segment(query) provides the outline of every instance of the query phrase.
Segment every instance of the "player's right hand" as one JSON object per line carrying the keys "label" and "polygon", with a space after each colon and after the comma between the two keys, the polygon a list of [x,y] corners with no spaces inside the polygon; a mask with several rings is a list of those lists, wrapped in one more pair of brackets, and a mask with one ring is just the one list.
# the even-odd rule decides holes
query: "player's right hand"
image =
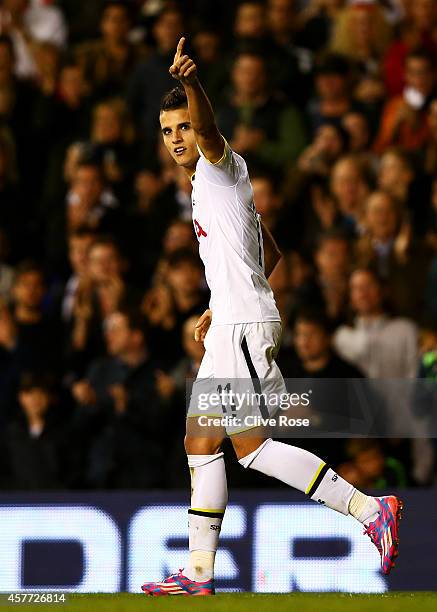
{"label": "player's right hand", "polygon": [[174,58],[173,63],[169,70],[170,74],[176,79],[181,81],[182,84],[191,84],[197,79],[197,67],[193,60],[187,55],[182,55],[183,47],[186,39],[183,36],[179,41]]}
{"label": "player's right hand", "polygon": [[212,318],[212,311],[208,308],[202,315],[199,319],[196,325],[194,333],[194,338],[196,342],[203,342],[211,324]]}

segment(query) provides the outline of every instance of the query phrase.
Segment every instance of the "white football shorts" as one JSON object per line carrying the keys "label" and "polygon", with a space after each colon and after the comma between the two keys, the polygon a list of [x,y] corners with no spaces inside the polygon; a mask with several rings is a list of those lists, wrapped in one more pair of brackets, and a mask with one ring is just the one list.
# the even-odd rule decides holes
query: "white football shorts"
{"label": "white football shorts", "polygon": [[204,341],[205,353],[198,372],[197,378],[194,382],[187,417],[196,417],[222,418],[224,427],[228,435],[240,433],[261,425],[260,418],[266,420],[275,415],[279,407],[279,401],[287,392],[283,378],[275,359],[280,347],[282,332],[281,321],[270,322],[218,325],[210,327]]}

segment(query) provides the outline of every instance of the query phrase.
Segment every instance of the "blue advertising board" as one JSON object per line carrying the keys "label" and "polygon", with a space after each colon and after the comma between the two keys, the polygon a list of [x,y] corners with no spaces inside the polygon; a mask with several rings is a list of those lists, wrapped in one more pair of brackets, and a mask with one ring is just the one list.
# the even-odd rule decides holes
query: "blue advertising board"
{"label": "blue advertising board", "polygon": [[[165,491],[130,492],[114,492],[4,493],[0,495],[0,591],[38,590],[90,592],[140,591],[141,584],[147,580],[159,579],[183,566],[187,560],[187,493]],[[402,491],[400,495],[405,503],[404,519],[401,524],[400,556],[396,568],[388,579],[380,573],[378,553],[355,520],[311,502],[296,492],[280,490],[241,491],[233,491],[223,524],[220,549],[217,554],[216,577],[218,590],[266,592],[325,591],[382,593],[391,590],[437,590],[437,566],[435,553],[437,546],[437,492],[433,490]]]}

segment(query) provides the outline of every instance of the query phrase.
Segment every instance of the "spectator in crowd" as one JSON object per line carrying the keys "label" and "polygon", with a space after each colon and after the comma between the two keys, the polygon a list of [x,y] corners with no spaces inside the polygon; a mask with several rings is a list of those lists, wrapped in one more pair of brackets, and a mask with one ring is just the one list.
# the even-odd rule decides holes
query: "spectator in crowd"
{"label": "spectator in crowd", "polygon": [[95,98],[113,97],[119,95],[124,95],[129,78],[138,63],[146,56],[147,52],[144,45],[130,42],[129,35],[131,24],[131,18],[129,4],[120,0],[110,0],[105,3],[101,17],[100,26],[101,36],[98,40],[83,42],[76,48],[76,57],[84,71],[85,79],[91,84]]}
{"label": "spectator in crowd", "polygon": [[409,200],[412,183],[415,177],[414,169],[410,159],[406,153],[399,149],[391,148],[385,151],[380,160],[377,177],[378,188],[390,194],[392,198],[396,199],[405,209],[409,206]]}
{"label": "spectator in crowd", "polygon": [[309,307],[299,312],[296,318],[294,326],[294,346],[297,359],[292,359],[284,353],[279,359],[282,374],[286,378],[331,378],[335,379],[350,378],[362,378],[363,374],[359,369],[340,357],[332,347],[332,325],[323,311]]}
{"label": "spectator in crowd", "polygon": [[263,56],[250,52],[241,52],[237,57],[232,67],[232,91],[227,103],[218,108],[217,120],[223,133],[236,151],[256,161],[276,167],[295,161],[305,144],[306,139],[301,116],[296,108],[286,103],[269,89],[267,81],[267,68]]}
{"label": "spectator in crowd", "polygon": [[354,469],[354,486],[373,489],[384,489],[392,487],[406,487],[408,483],[408,478],[405,469],[400,461],[394,457],[387,454],[387,450],[381,443],[381,441],[372,439],[365,440],[359,439],[354,439],[347,442],[347,452],[351,461],[338,466],[337,471],[343,477]]}
{"label": "spectator in crowd", "polygon": [[393,438],[405,438],[407,432],[412,436],[411,444],[404,444],[405,450],[401,453],[405,464],[412,466],[410,472],[415,482],[422,483],[428,482],[434,461],[432,446],[426,438],[427,432],[426,427],[411,413],[412,387],[401,380],[416,377],[418,358],[418,330],[413,321],[405,318],[389,316],[387,309],[384,305],[384,285],[375,273],[368,269],[358,269],[351,275],[350,288],[351,305],[356,317],[351,327],[342,325],[334,334],[334,345],[341,356],[358,366],[371,379],[385,379],[375,385],[375,391],[384,403],[384,415],[380,419],[384,424],[383,432]]}
{"label": "spectator in crowd", "polygon": [[340,158],[334,166],[331,175],[331,190],[337,204],[339,211],[343,217],[343,224],[347,231],[354,237],[359,234],[363,221],[365,202],[369,192],[369,182],[367,169],[359,157],[350,155]]}
{"label": "spectator in crowd", "polygon": [[353,102],[351,96],[351,69],[349,61],[342,55],[330,53],[322,56],[315,65],[314,80],[315,78],[315,96],[310,102],[307,109],[307,115],[311,124],[311,128],[313,132],[322,124],[327,121],[336,122],[340,124],[344,115],[353,109]]}
{"label": "spectator in crowd", "polygon": [[257,211],[261,216],[263,220],[263,224],[273,233],[277,236],[280,231],[280,226],[281,214],[283,206],[283,198],[279,192],[278,185],[273,174],[266,172],[255,172],[250,176],[254,194],[254,200]]}
{"label": "spectator in crowd", "polygon": [[332,122],[326,122],[319,126],[315,133],[313,141],[302,153],[298,160],[298,167],[301,173],[309,177],[316,176],[328,177],[334,164],[342,154],[346,154],[349,143],[348,135],[342,127]]}
{"label": "spectator in crowd", "polygon": [[166,231],[163,237],[162,246],[162,252],[164,256],[169,256],[181,249],[186,249],[195,252],[195,245],[192,224],[188,222],[180,220],[176,220],[171,222]]}
{"label": "spectator in crowd", "polygon": [[158,346],[166,346],[167,348],[163,357],[165,367],[174,367],[183,354],[183,348],[181,342],[181,331],[183,323],[187,318],[207,308],[207,294],[202,285],[203,275],[199,257],[190,250],[186,249],[179,249],[170,254],[165,262],[165,274],[166,282],[160,281],[146,293],[143,303],[143,309],[151,326],[150,333],[150,344],[152,349],[159,350]]}
{"label": "spectator in crowd", "polygon": [[37,69],[33,52],[33,44],[40,42],[49,42],[61,47],[65,45],[67,38],[67,28],[61,11],[56,7],[43,5],[40,1],[36,3],[29,0],[4,0],[0,9],[0,32],[9,34],[13,42],[16,59],[15,73],[20,77],[31,78],[37,74]]}
{"label": "spectator in crowd", "polygon": [[69,343],[73,363],[86,363],[90,357],[103,353],[102,338],[102,329],[103,321],[114,312],[123,307],[134,307],[140,303],[140,294],[132,285],[127,283],[125,276],[126,268],[126,262],[123,258],[116,242],[110,237],[101,236],[94,239],[89,247],[87,258],[87,267],[79,278],[72,305],[72,317],[69,327],[70,332]]}
{"label": "spectator in crowd", "polygon": [[394,379],[411,378],[415,376],[417,368],[417,348],[418,331],[416,325],[410,320],[397,317],[390,317],[384,305],[384,285],[377,275],[369,269],[358,269],[351,275],[350,288],[350,296],[351,306],[356,316],[352,326],[341,325],[334,335],[334,345],[341,356],[358,366],[368,377]]}
{"label": "spectator in crowd", "polygon": [[254,41],[264,42],[266,35],[266,28],[265,7],[264,3],[259,0],[243,0],[236,7],[233,25],[233,31],[237,49],[239,42]]}
{"label": "spectator in crowd", "polygon": [[70,421],[66,421],[61,415],[48,379],[42,375],[24,373],[21,378],[18,394],[19,414],[7,425],[1,444],[3,468],[8,488],[22,490],[38,490],[61,489],[78,485],[80,460],[79,445]]}
{"label": "spectator in crowd", "polygon": [[373,267],[387,283],[393,305],[398,313],[419,319],[424,308],[424,296],[429,264],[429,259],[423,249],[419,248],[413,241],[411,224],[405,219],[405,212],[398,203],[388,192],[376,191],[371,194],[367,200],[364,218],[364,232],[356,243],[356,256],[357,264],[362,267]]}
{"label": "spectator in crowd", "polygon": [[325,49],[332,38],[334,26],[346,0],[310,0],[298,16],[298,25],[296,39],[299,45],[312,51],[317,52]]}
{"label": "spectator in crowd", "polygon": [[315,276],[302,285],[298,293],[298,304],[307,307],[315,304],[320,310],[325,312],[333,328],[346,320],[348,299],[348,280],[350,265],[350,245],[345,235],[337,231],[332,231],[321,235],[313,254],[315,266]]}
{"label": "spectator in crowd", "polygon": [[204,85],[209,97],[213,103],[217,103],[221,101],[223,87],[226,87],[228,79],[228,62],[223,62],[221,55],[223,51],[222,46],[222,40],[218,31],[212,28],[206,27],[200,27],[194,34],[192,40],[192,44],[195,55],[197,59],[196,63],[201,81]]}
{"label": "spectator in crowd", "polygon": [[106,182],[119,196],[122,200],[129,198],[135,164],[134,160],[136,155],[135,144],[135,134],[132,122],[128,112],[127,106],[121,98],[112,98],[97,104],[93,110],[90,138],[90,142],[86,144],[92,152],[94,158],[101,164]]}
{"label": "spectator in crowd", "polygon": [[95,487],[108,488],[144,488],[162,485],[164,480],[163,448],[157,443],[159,432],[166,424],[166,416],[162,409],[155,383],[156,362],[148,353],[145,338],[145,321],[134,311],[115,311],[105,320],[105,334],[108,356],[94,361],[90,365],[85,379],[77,382],[72,388],[73,395],[78,405],[78,419],[84,420],[95,433],[89,441],[90,451],[87,478],[89,484]]}
{"label": "spectator in crowd", "polygon": [[[64,165],[72,150],[68,148],[75,143],[86,140],[89,130],[91,111],[91,100],[89,88],[84,78],[83,70],[77,62],[70,60],[66,60],[61,67],[56,85],[56,90],[51,96],[43,92],[38,101],[37,110],[40,140],[48,143],[46,170],[46,184],[42,186],[42,203],[43,213],[51,213],[53,209],[58,212],[60,198],[64,196],[70,177],[68,173],[64,173]],[[76,151],[80,151],[80,157],[83,153],[76,143]]]}
{"label": "spectator in crowd", "polygon": [[43,309],[43,303],[46,290],[45,278],[42,270],[39,265],[31,261],[23,261],[16,267],[14,283],[12,290],[12,308],[15,331],[15,338],[12,349],[18,351],[20,355],[20,371],[46,371],[57,373],[62,369],[62,348],[59,343],[60,333],[59,320],[45,313]]}
{"label": "spectator in crowd", "polygon": [[363,76],[378,76],[380,61],[390,41],[391,30],[382,7],[375,1],[352,0],[339,15],[336,22],[336,28],[332,37],[331,46],[333,50],[348,57],[355,62]]}
{"label": "spectator in crowd", "polygon": [[[288,98],[302,109],[308,101],[311,89],[311,72],[313,61],[312,54],[306,49],[296,44],[295,40],[297,20],[297,6],[295,0],[268,0],[266,11],[266,20],[269,38],[273,44],[269,46],[275,50],[276,61],[272,61],[271,71],[274,76],[274,81],[277,86],[286,93]],[[300,82],[300,88],[295,87],[296,82]]]}
{"label": "spectator in crowd", "polygon": [[118,209],[119,203],[113,192],[108,186],[105,180],[102,167],[95,161],[86,159],[76,164],[73,170],[72,176],[71,187],[66,196],[65,205],[51,215],[49,227],[49,241],[47,246],[52,258],[53,267],[61,271],[65,269],[65,252],[68,235],[80,228],[85,228],[97,232],[117,235],[121,230]]}
{"label": "spectator in crowd", "polygon": [[398,35],[389,48],[385,56],[383,65],[387,92],[390,97],[401,95],[404,89],[406,80],[405,69],[405,63],[410,52],[418,48],[423,48],[434,63],[437,56],[437,45],[434,35],[434,30],[437,23],[437,4],[435,0],[415,0],[411,2],[404,2],[405,14],[400,24]]}
{"label": "spectator in crowd", "polygon": [[[343,116],[342,127],[348,132],[349,138],[349,151],[354,154],[360,154],[367,160],[371,142],[371,134],[369,122],[365,114],[359,111],[352,111]],[[372,162],[375,162],[376,158],[376,156],[367,161]]]}
{"label": "spectator in crowd", "polygon": [[76,300],[76,296],[81,284],[88,274],[89,266],[89,251],[96,239],[96,234],[86,228],[82,229],[79,228],[69,236],[68,244],[69,252],[69,261],[72,273],[65,286],[61,308],[62,318],[65,322],[69,322],[72,318]]}
{"label": "spectator in crowd", "polygon": [[406,87],[402,93],[389,99],[384,108],[379,131],[375,143],[375,151],[380,154],[388,147],[393,145],[398,146],[410,151],[419,151],[424,145],[428,137],[428,126],[426,120],[426,112],[429,101],[435,90],[436,83],[432,60],[427,52],[423,50],[417,50],[410,53],[406,59],[405,72]]}

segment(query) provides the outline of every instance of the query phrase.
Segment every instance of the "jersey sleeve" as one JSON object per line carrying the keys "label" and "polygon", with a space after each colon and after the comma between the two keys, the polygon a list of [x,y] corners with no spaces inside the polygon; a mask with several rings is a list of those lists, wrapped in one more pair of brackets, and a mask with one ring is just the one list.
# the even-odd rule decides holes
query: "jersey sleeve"
{"label": "jersey sleeve", "polygon": [[233,151],[225,139],[223,137],[224,145],[224,151],[222,157],[215,163],[209,161],[201,150],[199,146],[197,146],[200,156],[196,172],[200,171],[206,180],[218,185],[225,186],[232,186],[236,184],[240,178],[247,170],[244,159]]}

